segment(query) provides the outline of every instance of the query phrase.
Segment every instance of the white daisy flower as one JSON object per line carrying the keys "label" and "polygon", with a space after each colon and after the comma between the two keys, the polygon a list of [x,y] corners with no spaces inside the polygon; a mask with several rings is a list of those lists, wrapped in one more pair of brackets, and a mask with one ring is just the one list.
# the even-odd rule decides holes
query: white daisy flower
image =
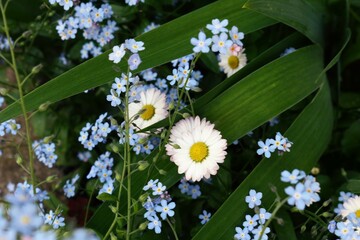
{"label": "white daisy flower", "polygon": [[223,163],[226,155],[227,142],[224,138],[223,140],[220,132],[214,129],[214,125],[204,119],[201,120],[199,116],[194,117],[190,117],[179,121],[171,130],[170,141],[166,146],[167,155],[169,155],[171,160],[178,166],[178,173],[180,174],[185,173],[186,180],[199,181],[203,178],[209,179],[211,175],[215,175],[219,168],[218,163]]}
{"label": "white daisy flower", "polygon": [[[154,88],[151,88],[144,91],[140,92],[140,100],[129,104],[129,115],[130,119],[134,119],[132,123],[135,125],[135,130],[140,130],[154,124],[159,121],[162,120],[168,116],[168,110],[167,112],[168,107],[166,103],[166,95],[159,90]],[[149,136],[145,133],[138,133],[141,138]],[[135,116],[138,115],[138,117]]]}
{"label": "white daisy flower", "polygon": [[247,58],[245,53],[244,52],[245,48],[241,48],[241,49],[237,54],[233,54],[232,52],[228,50],[226,54],[219,54],[220,60],[219,65],[227,75],[227,77],[229,77],[238,71],[245,66],[247,62]]}
{"label": "white daisy flower", "polygon": [[360,196],[355,196],[350,198],[343,203],[343,208],[341,211],[342,218],[343,217],[345,217],[352,213],[354,213],[358,219],[359,217],[360,219]]}

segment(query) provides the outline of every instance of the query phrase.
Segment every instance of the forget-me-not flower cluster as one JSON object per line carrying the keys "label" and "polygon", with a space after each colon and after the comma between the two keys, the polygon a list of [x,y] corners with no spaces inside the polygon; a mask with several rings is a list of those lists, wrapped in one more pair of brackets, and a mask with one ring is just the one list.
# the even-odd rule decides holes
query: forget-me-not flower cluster
{"label": "forget-me-not flower cluster", "polygon": [[312,175],[306,175],[304,171],[302,171],[295,169],[291,172],[286,170],[281,172],[281,181],[292,184],[290,186],[286,187],[285,192],[288,196],[287,204],[294,206],[299,210],[303,210],[307,207],[309,207],[312,203],[320,201],[320,197],[319,195],[320,189],[320,185]]}
{"label": "forget-me-not flower cluster", "polygon": [[37,158],[37,159],[45,165],[50,168],[52,168],[54,164],[55,164],[58,157],[56,153],[55,152],[55,144],[52,142],[45,141],[45,139],[41,139],[43,140],[35,141],[33,142],[32,147]]}
{"label": "forget-me-not flower cluster", "polygon": [[166,190],[166,186],[165,186],[157,179],[153,180],[150,180],[143,188],[144,191],[149,191],[149,195],[146,201],[143,206],[146,210],[145,215],[144,213],[144,218],[148,220],[148,229],[153,230],[158,234],[161,233],[162,224],[162,220],[166,220],[169,217],[173,217],[175,213],[174,209],[176,205],[172,200],[170,196]]}
{"label": "forget-me-not flower cluster", "polygon": [[[166,78],[171,86],[175,86],[177,85],[181,88],[185,87],[186,90],[197,90],[198,88],[199,82],[203,77],[203,76],[200,71],[194,71],[194,70],[190,72],[190,68],[191,62],[194,58],[194,54],[192,54],[173,60],[172,63],[173,67],[172,74],[168,75]],[[186,87],[185,85],[186,82]]]}
{"label": "forget-me-not flower cluster", "polygon": [[197,184],[191,184],[193,183],[192,181],[188,181],[184,178],[183,177],[180,181],[180,183],[178,186],[179,190],[180,188],[181,193],[185,194],[189,196],[191,196],[192,199],[196,199],[201,196],[200,186]]}
{"label": "forget-me-not flower cluster", "polygon": [[230,29],[227,28],[229,21],[226,19],[220,21],[219,19],[213,19],[211,23],[206,25],[206,28],[211,31],[212,35],[213,36],[207,37],[205,32],[202,29],[198,34],[198,38],[194,37],[190,39],[190,43],[194,46],[192,51],[195,53],[207,53],[211,51],[215,53],[219,53],[218,57],[219,61],[219,66],[222,71],[227,74],[227,77],[229,77],[242,68],[246,65],[247,60],[246,56],[244,52],[243,44],[241,40],[245,37],[243,32],[239,32],[238,28],[234,26]]}
{"label": "forget-me-not flower cluster", "polygon": [[105,113],[100,115],[93,125],[89,123],[88,123],[84,126],[80,132],[80,135],[78,139],[81,144],[87,149],[91,151],[98,143],[105,143],[108,135],[113,129],[113,128],[109,123],[104,120],[107,119],[107,113]]}
{"label": "forget-me-not flower cluster", "polygon": [[259,239],[260,235],[263,240],[268,239],[268,234],[271,232],[269,227],[264,228],[265,223],[271,217],[271,213],[267,212],[265,208],[261,208],[261,202],[262,194],[261,192],[257,192],[253,189],[251,189],[248,196],[245,197],[245,201],[248,205],[250,209],[254,209],[255,213],[256,214],[252,215],[247,214],[245,217],[245,221],[242,223],[242,227],[235,227],[236,234],[234,235],[234,239],[241,240]]}
{"label": "forget-me-not flower cluster", "polygon": [[67,198],[71,198],[71,197],[75,196],[75,184],[78,180],[80,176],[77,173],[71,180],[67,180],[64,186],[63,187],[64,193]]}
{"label": "forget-me-not flower cluster", "polygon": [[211,217],[211,213],[206,211],[207,210],[203,210],[202,214],[199,215],[199,219],[201,220],[201,224],[203,225],[209,221]]}
{"label": "forget-me-not flower cluster", "polygon": [[[102,48],[114,38],[114,32],[119,29],[116,25],[115,21],[110,20],[113,14],[112,8],[110,4],[104,3],[98,8],[91,2],[86,3],[81,3],[74,8],[74,14],[65,20],[59,20],[56,29],[59,35],[62,40],[74,39],[80,29],[84,38],[90,41],[84,44],[81,50],[81,58],[86,59],[90,57],[90,54],[94,56],[100,55],[102,52],[101,46]],[[75,5],[72,0],[50,0],[51,5],[57,3],[64,7],[65,12]],[[96,46],[97,42],[100,46]]]}
{"label": "forget-me-not flower cluster", "polygon": [[290,152],[290,149],[293,143],[286,138],[281,133],[277,132],[275,139],[266,139],[264,143],[262,140],[258,141],[258,146],[260,147],[257,151],[258,156],[259,155],[263,155],[267,158],[271,158],[271,153],[275,151],[276,150],[278,150],[279,155],[283,154],[285,152]]}
{"label": "forget-me-not flower cluster", "polygon": [[16,122],[15,120],[11,119],[1,123],[0,124],[0,137],[5,136],[5,134],[9,134],[16,135],[18,131],[21,127],[21,125],[17,123]]}
{"label": "forget-me-not flower cluster", "polygon": [[91,168],[91,169],[87,176],[87,179],[93,178],[97,177],[102,184],[103,182],[103,187],[100,189],[99,194],[103,193],[104,192],[110,194],[112,194],[114,188],[113,183],[114,183],[114,179],[112,177],[112,168],[114,164],[114,159],[110,156],[110,152],[104,152],[106,153],[100,155]]}

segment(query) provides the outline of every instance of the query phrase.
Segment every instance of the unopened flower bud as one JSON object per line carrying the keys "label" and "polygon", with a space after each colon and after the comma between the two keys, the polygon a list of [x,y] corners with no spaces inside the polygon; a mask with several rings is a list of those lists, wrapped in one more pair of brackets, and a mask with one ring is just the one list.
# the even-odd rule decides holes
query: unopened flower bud
{"label": "unopened flower bud", "polygon": [[119,183],[121,180],[121,175],[120,174],[116,172],[115,177],[115,178]]}
{"label": "unopened flower bud", "polygon": [[147,220],[146,222],[141,223],[139,227],[139,230],[142,231],[146,229],[148,224]]}
{"label": "unopened flower bud", "polygon": [[195,87],[191,88],[192,91],[197,92],[201,92],[202,90],[202,89],[198,87]]}
{"label": "unopened flower bud", "polygon": [[165,139],[167,131],[166,130],[165,128],[161,133],[160,137],[161,139]]}
{"label": "unopened flower bud", "polygon": [[316,226],[312,226],[311,231],[312,236],[316,236],[318,232],[317,231],[317,226],[315,225]]}
{"label": "unopened flower bud", "polygon": [[116,121],[117,120],[112,117],[110,117],[110,122],[112,126],[118,126],[118,122]]}
{"label": "unopened flower bud", "polygon": [[187,118],[191,116],[189,113],[184,113],[182,114],[183,118]]}
{"label": "unopened flower bud", "polygon": [[278,218],[276,219],[278,224],[282,226],[284,225],[284,220],[282,218]]}
{"label": "unopened flower bud", "polygon": [[328,212],[323,212],[325,213],[320,214],[326,218],[331,217],[335,214]]}
{"label": "unopened flower bud", "polygon": [[4,88],[0,88],[0,94],[4,96],[6,96],[8,94],[8,90]]}
{"label": "unopened flower bud", "polygon": [[119,148],[116,144],[112,144],[111,147],[111,148],[114,153],[118,153],[119,152]]}
{"label": "unopened flower bud", "polygon": [[54,136],[55,135],[53,135],[45,137],[43,141],[44,141],[45,144],[51,143],[50,142],[53,140]]}
{"label": "unopened flower bud", "polygon": [[110,205],[109,207],[111,211],[115,214],[117,214],[117,210],[115,206]]}
{"label": "unopened flower bud", "polygon": [[38,65],[32,68],[32,72],[33,74],[37,74],[39,71],[40,73],[40,71],[43,67],[43,65],[42,64],[38,64]]}
{"label": "unopened flower bud", "polygon": [[143,170],[147,169],[147,168],[149,165],[150,164],[146,161],[139,161],[138,165],[139,163],[138,169],[139,171],[143,171]]}
{"label": "unopened flower bud", "polygon": [[18,165],[22,165],[23,161],[23,160],[20,155],[17,155],[16,158],[16,162]]}
{"label": "unopened flower bud", "polygon": [[175,144],[171,146],[175,148],[173,149],[181,149],[181,148],[178,144]]}
{"label": "unopened flower bud", "polygon": [[139,145],[140,144],[143,144],[147,143],[148,139],[145,137],[141,138],[138,140]]}
{"label": "unopened flower bud", "polygon": [[165,170],[161,169],[160,168],[159,173],[162,175],[166,175],[167,173]]}
{"label": "unopened flower bud", "polygon": [[169,109],[170,110],[174,109],[174,103],[172,102],[171,101],[168,107]]}
{"label": "unopened flower bud", "polygon": [[347,173],[342,167],[341,169],[341,175],[345,178],[347,178]]}
{"label": "unopened flower bud", "polygon": [[142,204],[143,203],[148,199],[146,198],[150,195],[147,193],[142,194],[139,198],[139,200]]}
{"label": "unopened flower bud", "polygon": [[50,182],[49,183],[55,180],[57,177],[56,175],[51,175],[53,176],[49,176],[46,178],[46,182]]}
{"label": "unopened flower bud", "polygon": [[50,102],[46,102],[46,103],[41,104],[38,109],[39,109],[40,112],[42,112],[46,111],[51,103]]}
{"label": "unopened flower bud", "polygon": [[27,38],[31,36],[32,35],[32,31],[30,30],[26,30],[28,31],[23,32],[22,36],[23,38]]}
{"label": "unopened flower bud", "polygon": [[328,201],[324,201],[323,206],[326,207],[333,201],[330,199],[326,200]]}
{"label": "unopened flower bud", "polygon": [[300,231],[300,233],[304,233],[306,230],[306,225],[302,225]]}
{"label": "unopened flower bud", "polygon": [[311,170],[311,174],[316,175],[318,175],[320,173],[320,169],[317,167],[313,167]]}

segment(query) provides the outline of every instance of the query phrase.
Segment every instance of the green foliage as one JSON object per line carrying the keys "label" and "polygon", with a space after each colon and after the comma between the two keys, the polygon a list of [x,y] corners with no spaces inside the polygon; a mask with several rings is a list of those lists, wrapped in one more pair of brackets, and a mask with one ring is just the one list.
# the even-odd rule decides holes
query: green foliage
{"label": "green foliage", "polygon": [[[188,218],[194,217],[206,204],[217,210],[205,226],[192,228],[192,232],[183,234],[194,239],[233,239],[235,228],[242,223],[248,210],[244,200],[251,188],[263,193],[263,205],[268,208],[273,204],[275,195],[270,186],[276,186],[279,194],[284,197],[284,184],[280,180],[281,171],[297,168],[309,172],[322,156],[329,157],[332,153],[324,153],[329,144],[336,151],[336,156],[345,157],[352,166],[360,159],[358,148],[360,137],[360,124],[357,110],[360,105],[360,96],[357,92],[340,90],[341,74],[350,71],[352,66],[360,60],[359,49],[360,32],[355,14],[349,14],[360,7],[358,1],[334,1],[240,0],[219,0],[164,24],[153,31],[139,35],[136,39],[144,42],[146,50],[140,54],[143,62],[134,73],[165,64],[174,59],[190,54],[192,50],[190,40],[214,18],[229,19],[229,25],[235,25],[248,36],[245,41],[249,61],[248,65],[229,78],[223,80],[214,53],[200,56],[200,63],[208,72],[204,80],[204,92],[195,98],[193,105],[196,114],[211,121],[229,144],[260,127],[265,139],[269,132],[262,127],[270,119],[284,113],[291,116],[283,122],[281,128],[286,130],[284,135],[294,143],[290,153],[257,161],[254,152],[244,150],[239,158],[233,154],[229,154],[214,182],[214,188],[208,187],[211,197],[208,202],[205,198],[191,206],[193,211],[185,213]],[[108,61],[109,50],[104,53],[75,67],[29,92],[24,98],[27,111],[35,111],[41,104],[64,101],[88,89],[104,85],[126,70],[127,64],[123,62],[115,66]],[[144,159],[134,159],[148,161],[150,165],[155,161],[157,168],[165,171],[167,175],[162,175],[152,166],[145,172],[137,171],[131,175],[132,199],[136,213],[141,213],[141,206],[135,201],[143,193],[142,188],[149,179],[158,179],[169,188],[175,185],[181,177],[176,167],[167,156],[157,156],[159,150],[155,150]],[[96,198],[104,202],[96,210],[86,225],[103,237],[112,223],[113,215],[110,204],[127,202],[126,192],[117,200],[117,191],[112,195],[104,193]],[[57,133],[67,149],[68,133],[71,123],[56,123],[41,114],[33,118],[34,125],[43,125],[35,130],[38,135],[50,134],[44,124],[57,125],[65,124]],[[279,216],[285,221],[284,225],[272,224],[280,239],[298,239],[298,234],[287,211],[280,211]],[[127,24],[136,20],[137,9],[113,4],[117,23]],[[0,123],[21,114],[20,102],[15,102],[0,112]],[[332,46],[328,43],[329,29],[335,25],[342,27],[337,43]],[[360,193],[359,180],[353,176],[344,186],[350,191]],[[336,25],[331,18],[331,7],[344,5]],[[189,228],[176,213],[176,228],[179,233],[186,232]],[[150,239],[159,238],[152,233],[136,234],[133,238]],[[279,57],[286,47],[298,48],[293,54]],[[163,6],[154,0],[151,7],[162,12]],[[334,179],[320,174],[319,178],[329,183]],[[169,125],[165,119],[154,127],[163,127]],[[120,203],[120,214],[126,214],[126,206]],[[76,111],[76,107],[67,109],[65,116]],[[325,174],[331,175],[334,169],[325,168]],[[261,43],[247,47],[246,41]],[[248,171],[246,175],[238,170],[238,166]],[[246,142],[252,146],[257,146],[253,139]],[[80,45],[74,45],[72,51],[77,52]],[[334,193],[335,189],[326,189],[327,194]],[[332,157],[329,166],[336,166]],[[134,219],[137,224],[144,219]],[[342,178],[337,171],[336,179]],[[126,177],[123,186],[128,186]],[[333,132],[337,140],[331,139]],[[340,145],[342,150],[336,150]]]}

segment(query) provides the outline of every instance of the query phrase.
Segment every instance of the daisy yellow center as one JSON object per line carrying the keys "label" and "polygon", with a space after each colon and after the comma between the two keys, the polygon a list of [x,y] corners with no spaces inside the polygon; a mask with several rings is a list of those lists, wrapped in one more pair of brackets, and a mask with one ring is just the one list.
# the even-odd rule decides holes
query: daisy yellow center
{"label": "daisy yellow center", "polygon": [[25,216],[27,215],[21,217],[21,223],[25,225],[28,225],[30,223],[30,219],[29,216]]}
{"label": "daisy yellow center", "polygon": [[153,117],[155,113],[155,109],[153,105],[149,104],[148,105],[144,105],[142,109],[143,111],[143,112],[140,116],[141,118],[145,120],[149,120]]}
{"label": "daisy yellow center", "polygon": [[193,161],[198,162],[202,162],[208,155],[208,146],[203,142],[197,142],[192,145],[190,149],[190,156]]}
{"label": "daisy yellow center", "polygon": [[355,214],[357,218],[360,218],[360,209],[356,211]]}
{"label": "daisy yellow center", "polygon": [[235,56],[231,55],[228,59],[228,64],[232,69],[236,69],[239,65],[239,60],[237,56]]}

